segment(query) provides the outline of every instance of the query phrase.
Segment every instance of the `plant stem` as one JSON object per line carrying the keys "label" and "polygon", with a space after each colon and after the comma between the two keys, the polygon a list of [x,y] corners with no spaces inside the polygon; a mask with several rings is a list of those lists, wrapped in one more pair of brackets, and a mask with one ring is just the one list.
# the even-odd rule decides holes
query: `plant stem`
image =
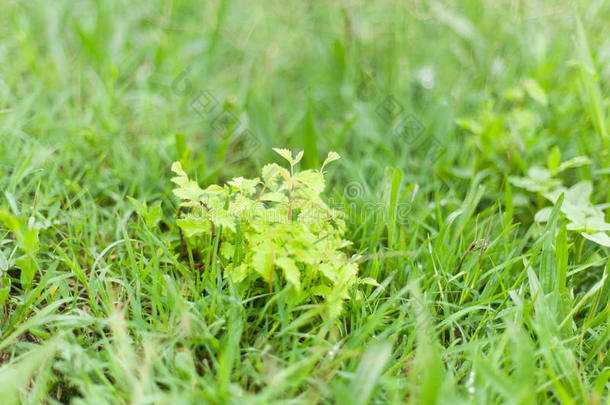
{"label": "plant stem", "polygon": [[294,176],[293,167],[291,164],[291,180],[290,199],[288,212],[287,219],[289,221],[291,221],[291,215],[293,202],[294,190]]}

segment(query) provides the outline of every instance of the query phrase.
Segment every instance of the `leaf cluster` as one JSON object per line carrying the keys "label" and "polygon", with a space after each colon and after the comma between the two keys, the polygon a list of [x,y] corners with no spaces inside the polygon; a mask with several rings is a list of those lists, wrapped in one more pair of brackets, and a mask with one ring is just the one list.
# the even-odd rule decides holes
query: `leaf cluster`
{"label": "leaf cluster", "polygon": [[178,161],[171,168],[176,175],[172,180],[177,186],[172,192],[182,200],[181,211],[177,222],[187,240],[202,249],[212,250],[212,257],[218,259],[224,269],[224,277],[228,277],[240,287],[253,293],[274,292],[274,285],[282,289],[287,285],[292,291],[291,296],[294,303],[314,303],[322,300],[327,304],[331,317],[340,314],[343,301],[350,297],[350,289],[358,282],[375,283],[371,279],[361,280],[357,277],[358,265],[349,260],[343,249],[352,243],[343,238],[345,230],[344,213],[328,206],[322,195],[325,188],[324,169],[327,164],[340,158],[337,153],[330,152],[319,170],[295,171],[295,167],[303,157],[302,151],[295,156],[287,149],[273,149],[289,163],[289,169],[274,163],[263,166],[261,176],[251,179],[241,177],[234,178],[223,186],[211,185],[204,189],[188,177]]}
{"label": "leaf cluster", "polygon": [[[566,229],[570,231],[578,231],[583,237],[603,246],[610,247],[610,237],[605,233],[610,230],[610,224],[605,221],[605,215],[602,209],[605,206],[596,206],[590,201],[593,188],[591,181],[581,181],[568,188],[564,186],[562,181],[557,175],[568,169],[590,164],[591,160],[584,156],[577,156],[560,164],[561,156],[558,148],[553,148],[548,158],[547,168],[536,166],[530,168],[526,177],[512,176],[508,178],[514,185],[539,194],[555,205],[563,193],[564,197],[560,210],[568,222]],[[552,211],[552,206],[541,208],[534,217],[537,222],[547,222]]]}

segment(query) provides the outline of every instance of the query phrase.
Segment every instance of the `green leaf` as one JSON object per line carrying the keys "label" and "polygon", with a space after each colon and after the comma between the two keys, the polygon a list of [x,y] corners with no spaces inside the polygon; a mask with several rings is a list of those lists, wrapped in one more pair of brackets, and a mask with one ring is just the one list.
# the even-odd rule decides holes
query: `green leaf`
{"label": "green leaf", "polygon": [[189,215],[185,217],[178,219],[177,222],[178,226],[182,229],[183,232],[186,237],[191,237],[202,234],[207,234],[211,232],[209,222],[206,218],[200,217],[196,217],[192,215]]}
{"label": "green leaf", "polygon": [[402,179],[403,174],[401,168],[394,168],[390,190],[389,206],[388,231],[388,245],[391,249],[394,244],[394,236],[396,224],[396,209],[398,201],[398,194]]}
{"label": "green leaf", "polygon": [[251,179],[246,179],[242,177],[237,177],[226,183],[237,189],[245,195],[250,196],[256,192],[256,187],[260,182],[259,178]]}
{"label": "green leaf", "polygon": [[280,267],[283,271],[287,281],[294,286],[296,291],[300,292],[301,288],[300,277],[300,271],[293,260],[288,257],[284,256],[276,259],[275,264]]}
{"label": "green leaf", "polygon": [[260,198],[260,201],[276,202],[281,203],[286,203],[290,200],[289,199],[284,193],[278,192],[266,192],[268,193],[263,193]]}
{"label": "green leaf", "polygon": [[536,80],[529,78],[524,83],[524,87],[528,95],[533,99],[543,106],[548,106],[548,98],[544,90]]}
{"label": "green leaf", "polygon": [[29,256],[25,256],[20,258],[15,261],[15,265],[20,268],[21,272],[20,277],[21,283],[29,287],[32,282],[37,270],[37,266],[35,261]]}
{"label": "green leaf", "polygon": [[343,284],[349,287],[356,281],[356,276],[358,271],[358,267],[356,263],[346,263],[340,266],[339,271],[338,283]]}
{"label": "green leaf", "polygon": [[578,156],[573,158],[572,158],[560,164],[558,168],[558,172],[561,172],[571,168],[580,167],[580,166],[589,165],[592,163],[591,159],[585,156]]}
{"label": "green leaf", "polygon": [[332,151],[328,153],[327,157],[323,163],[321,169],[320,167],[320,171],[323,171],[324,167],[328,164],[332,162],[340,159],[340,155],[337,153],[333,151]]}
{"label": "green leaf", "polygon": [[277,148],[273,148],[273,150],[289,162],[291,166],[294,166],[294,160],[291,153],[288,149]]}
{"label": "green leaf", "polygon": [[605,222],[602,212],[600,216],[590,217],[585,218],[584,225],[585,225],[585,229],[589,230],[602,231],[610,231],[610,223]]}
{"label": "green leaf", "polygon": [[11,283],[9,278],[2,280],[3,287],[0,287],[0,305],[3,305],[6,301],[9,295],[10,291],[10,287]]}
{"label": "green leaf", "polygon": [[536,222],[547,222],[552,211],[552,207],[547,207],[543,208],[537,212],[534,218]]}
{"label": "green leaf", "polygon": [[33,217],[27,222],[11,214],[4,210],[0,210],[0,220],[16,237],[18,246],[25,254],[22,258],[15,260],[15,265],[21,269],[21,280],[24,285],[29,288],[38,268],[35,258],[39,248],[39,232],[33,221]]}
{"label": "green leaf", "polygon": [[8,271],[9,265],[7,260],[6,257],[2,251],[1,249],[0,252],[0,276],[7,271]]}
{"label": "green leaf", "polygon": [[[344,213],[330,208],[323,197],[325,182],[323,170],[295,171],[294,165],[304,157],[303,152],[299,152],[294,160],[287,149],[274,149],[292,164],[290,171],[276,164],[265,165],[262,170],[263,189],[257,193],[260,180],[235,177],[223,186],[210,185],[204,191],[193,181],[189,180],[180,163],[175,163],[172,168],[176,175],[173,180],[179,186],[173,191],[177,196],[190,201],[181,203],[181,207],[189,207],[189,211],[176,221],[185,236],[191,238],[200,235],[208,236],[212,233],[221,236],[222,244],[217,257],[224,271],[222,277],[229,277],[236,283],[255,277],[266,281],[271,292],[274,285],[289,285],[295,288],[294,302],[320,303],[312,298],[317,294],[322,295],[325,301],[323,308],[331,319],[339,315],[343,307],[343,301],[349,299],[352,286],[367,284],[379,286],[373,278],[357,279],[358,265],[349,261],[345,252],[340,250],[353,243],[343,238],[346,228]],[[238,287],[252,289],[248,294],[267,293],[267,288],[259,282]],[[201,237],[187,242],[197,244],[192,247],[210,249],[204,245],[211,242],[209,238]],[[146,203],[133,202],[145,216],[147,211]],[[339,155],[331,151],[324,164],[337,160]],[[398,199],[398,189],[394,183],[393,199]],[[288,212],[294,213],[289,222]],[[280,271],[283,277],[274,278]],[[356,291],[357,298],[362,295],[360,291]]]}
{"label": "green leaf", "polygon": [[537,166],[533,166],[528,171],[528,177],[523,177],[509,176],[509,181],[516,186],[523,188],[531,192],[545,192],[561,186],[561,182],[557,179],[552,178],[549,170]]}
{"label": "green leaf", "polygon": [[272,273],[272,262],[271,243],[263,243],[258,245],[252,257],[252,265],[255,271],[268,283],[270,282],[270,278]]}
{"label": "green leaf", "polygon": [[592,183],[589,181],[582,181],[577,183],[568,189],[565,195],[565,202],[577,206],[583,206],[590,205],[590,199],[593,189]]}
{"label": "green leaf", "polygon": [[251,269],[246,263],[242,263],[233,270],[231,274],[231,278],[234,283],[238,283],[242,281],[247,278],[250,274],[251,273]]}
{"label": "green leaf", "polygon": [[311,196],[316,196],[323,192],[325,187],[325,183],[324,178],[322,173],[318,171],[307,170],[295,174],[294,178],[297,183],[308,188],[312,192]]}
{"label": "green leaf", "polygon": [[549,170],[551,174],[553,174],[557,173],[561,160],[561,153],[558,147],[554,146],[551,150],[550,154],[547,157],[547,165]]}
{"label": "green leaf", "polygon": [[366,278],[361,278],[359,279],[359,283],[371,285],[376,287],[380,287],[381,285],[374,279],[370,277],[364,277]]}
{"label": "green leaf", "polygon": [[184,171],[180,162],[178,161],[174,161],[171,167],[171,170],[175,173],[180,176],[187,176],[186,172]]}
{"label": "green leaf", "polygon": [[304,152],[302,149],[297,155],[294,160],[292,164],[293,166],[300,162],[303,157],[304,153]]}
{"label": "green leaf", "polygon": [[212,194],[221,195],[225,195],[227,194],[227,190],[223,187],[216,185],[209,185],[204,191],[205,194]]}
{"label": "green leaf", "polygon": [[284,168],[274,163],[263,166],[262,172],[262,176],[265,186],[271,190],[276,191],[278,190],[278,183],[280,178],[284,178],[286,180],[290,178],[290,173]]}
{"label": "green leaf", "polygon": [[134,207],[136,211],[136,213],[143,218],[147,211],[147,207],[146,202],[145,200],[141,202],[138,200],[130,196],[127,196],[127,198]]}
{"label": "green leaf", "polygon": [[134,207],[138,215],[144,220],[147,225],[151,229],[156,226],[161,219],[162,215],[161,202],[159,201],[154,204],[149,210],[147,204],[145,200],[141,202],[129,196],[127,196],[128,199]]}
{"label": "green leaf", "polygon": [[334,282],[338,280],[337,268],[335,264],[329,263],[321,263],[317,268],[325,277]]}
{"label": "green leaf", "polygon": [[173,190],[174,195],[175,195],[179,198],[191,201],[199,201],[200,197],[204,194],[204,192],[195,181],[189,180],[185,172],[183,171],[179,162],[175,162],[173,166],[172,165],[172,170],[180,176],[173,177],[172,180],[178,187]]}
{"label": "green leaf", "polygon": [[227,228],[235,232],[235,217],[223,209],[211,209],[208,214],[211,221],[213,222],[215,226]]}
{"label": "green leaf", "polygon": [[181,157],[185,154],[186,150],[186,137],[185,135],[180,133],[176,133],[175,135],[175,139],[176,149],[178,157]]}
{"label": "green leaf", "polygon": [[220,255],[226,259],[229,259],[233,257],[235,251],[235,247],[232,243],[225,241],[224,241],[220,249]]}
{"label": "green leaf", "polygon": [[160,201],[158,201],[149,209],[144,218],[146,223],[149,228],[154,228],[161,221],[163,214]]}

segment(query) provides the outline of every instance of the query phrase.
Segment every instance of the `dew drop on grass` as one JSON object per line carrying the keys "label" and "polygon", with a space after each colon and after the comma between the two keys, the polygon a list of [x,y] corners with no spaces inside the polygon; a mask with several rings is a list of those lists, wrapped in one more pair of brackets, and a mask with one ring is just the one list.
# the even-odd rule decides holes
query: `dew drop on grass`
{"label": "dew drop on grass", "polygon": [[499,77],[505,72],[506,68],[504,61],[502,58],[496,57],[493,62],[491,68],[491,75],[495,77]]}
{"label": "dew drop on grass", "polygon": [[474,383],[475,376],[475,372],[473,371],[471,371],[469,375],[469,378],[466,384],[467,388],[469,394],[473,395],[475,393],[475,389],[473,385]]}
{"label": "dew drop on grass", "polygon": [[417,71],[416,76],[422,87],[428,90],[433,89],[435,82],[435,69],[431,66],[426,66]]}
{"label": "dew drop on grass", "polygon": [[328,355],[332,361],[334,358],[339,349],[339,345],[337,344],[333,346],[331,350],[329,350]]}

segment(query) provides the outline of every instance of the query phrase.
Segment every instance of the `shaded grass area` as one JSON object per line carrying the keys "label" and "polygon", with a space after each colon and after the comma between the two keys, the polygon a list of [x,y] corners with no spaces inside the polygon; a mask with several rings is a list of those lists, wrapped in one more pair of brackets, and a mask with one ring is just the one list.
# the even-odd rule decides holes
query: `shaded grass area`
{"label": "shaded grass area", "polygon": [[[6,399],[26,403],[272,403],[607,403],[609,394],[607,249],[568,229],[558,203],[545,224],[533,221],[537,210],[549,205],[542,195],[512,185],[509,176],[524,176],[533,165],[545,166],[554,145],[565,159],[585,154],[592,162],[557,175],[568,187],[584,179],[593,182],[592,202],[609,203],[607,131],[610,43],[607,38],[610,9],[605,1],[570,2],[339,2],[213,1],[134,2],[112,1],[0,2],[0,270],[5,300],[1,325],[0,391]],[[203,273],[182,256],[176,220],[177,200],[170,194],[170,162],[180,159],[188,172],[204,186],[237,176],[254,177],[264,163],[279,161],[270,148],[274,146],[306,151],[301,168],[317,167],[329,149],[344,156],[328,173],[327,193],[334,206],[348,213],[349,256],[361,255],[360,276],[376,278],[382,287],[360,286],[338,320],[327,319],[323,306],[290,306],[288,287],[272,295],[248,296],[226,279],[218,263]],[[161,203],[162,220],[150,222],[138,215],[127,197]],[[398,167],[403,173],[401,187],[393,199],[391,184]],[[399,215],[388,215],[391,206],[400,207]]]}

